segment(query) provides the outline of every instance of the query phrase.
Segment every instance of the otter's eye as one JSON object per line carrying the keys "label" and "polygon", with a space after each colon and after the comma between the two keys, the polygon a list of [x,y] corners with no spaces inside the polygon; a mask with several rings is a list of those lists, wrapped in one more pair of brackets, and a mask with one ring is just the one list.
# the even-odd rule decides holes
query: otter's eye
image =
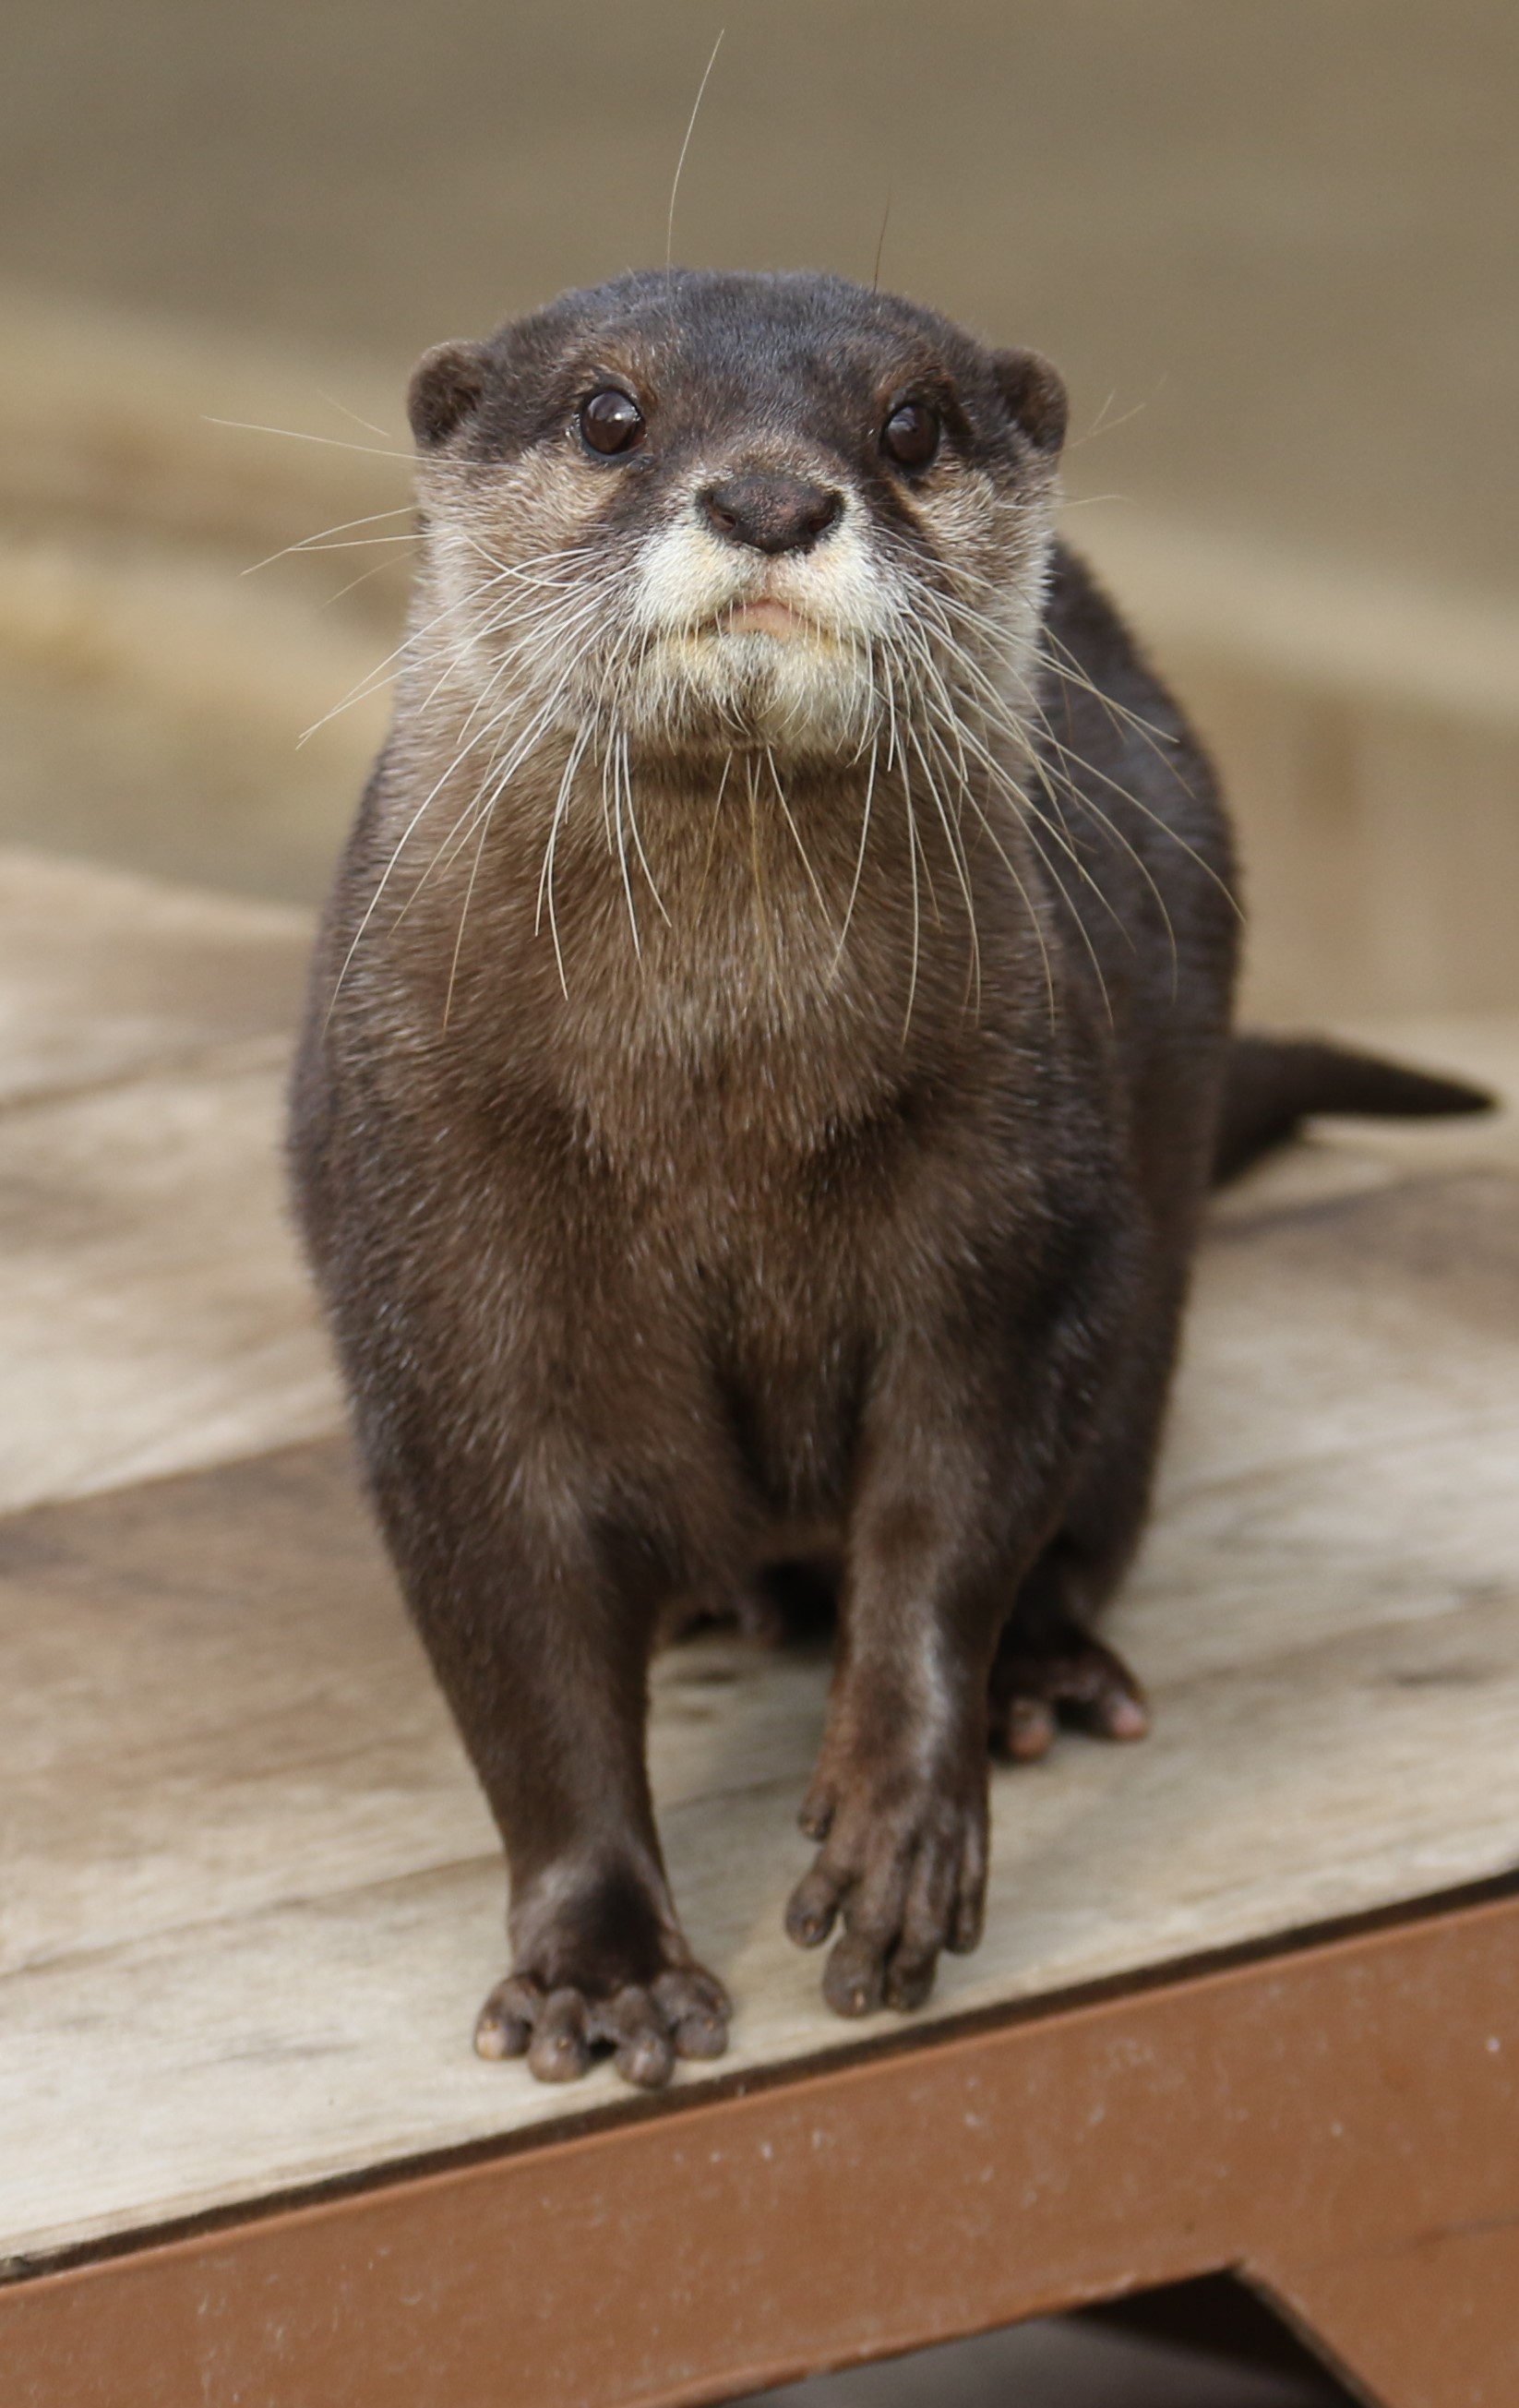
{"label": "otter's eye", "polygon": [[625,392],[609,387],[590,396],[581,407],[579,417],[580,434],[589,447],[599,453],[611,454],[628,452],[640,440],[644,428],[644,419],[637,404]]}
{"label": "otter's eye", "polygon": [[899,466],[922,468],[932,461],[939,448],[940,430],[938,415],[925,404],[911,401],[896,408],[886,420],[881,436],[882,447]]}

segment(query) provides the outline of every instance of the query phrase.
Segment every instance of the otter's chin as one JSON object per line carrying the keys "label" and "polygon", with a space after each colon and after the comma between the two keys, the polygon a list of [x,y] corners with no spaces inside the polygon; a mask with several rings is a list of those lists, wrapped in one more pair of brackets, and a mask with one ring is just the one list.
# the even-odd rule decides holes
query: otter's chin
{"label": "otter's chin", "polygon": [[[880,704],[864,661],[824,631],[781,605],[764,603],[724,616],[720,631],[707,628],[670,638],[650,651],[634,694],[621,697],[625,718],[643,735],[766,745],[779,753],[850,753],[868,743],[877,724]],[[784,626],[770,627],[767,613],[782,614]]]}

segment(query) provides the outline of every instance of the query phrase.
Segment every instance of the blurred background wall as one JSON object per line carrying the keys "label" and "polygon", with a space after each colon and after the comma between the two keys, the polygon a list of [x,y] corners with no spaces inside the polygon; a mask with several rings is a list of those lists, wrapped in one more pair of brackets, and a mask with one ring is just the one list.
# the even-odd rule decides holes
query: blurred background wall
{"label": "blurred background wall", "polygon": [[[674,253],[692,264],[829,266],[899,286],[996,338],[1046,349],[1073,388],[1068,534],[1096,558],[1216,748],[1244,827],[1253,926],[1251,1004],[1281,1019],[1513,1008],[1519,868],[1519,320],[1514,289],[1519,11],[1481,0],[9,0],[0,122],[0,839],[93,853],[180,878],[303,898],[317,894],[385,720],[382,689],[296,743],[381,661],[396,638],[408,551],[403,385],[414,354],[441,337],[479,333],[563,287],[664,257],[670,182],[694,94],[719,28],[726,28],[680,189]],[[350,520],[322,551],[285,551]]]}

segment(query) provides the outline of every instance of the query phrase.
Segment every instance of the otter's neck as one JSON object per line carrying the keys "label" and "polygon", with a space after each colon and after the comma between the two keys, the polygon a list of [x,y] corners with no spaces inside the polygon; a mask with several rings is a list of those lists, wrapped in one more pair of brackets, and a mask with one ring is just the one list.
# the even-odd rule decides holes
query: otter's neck
{"label": "otter's neck", "polygon": [[[506,1069],[526,1062],[600,1127],[636,1110],[645,1128],[651,1097],[746,1101],[796,1132],[856,1118],[967,1044],[992,1001],[1004,1017],[1025,986],[1044,996],[1039,943],[1010,876],[1012,826],[987,840],[982,807],[914,785],[895,761],[778,764],[769,752],[743,748],[689,764],[601,755],[565,734],[545,744],[490,803],[478,773],[458,775],[400,888],[407,916],[398,930],[419,1025],[445,1029],[455,1060]],[[395,810],[416,787],[415,764],[394,779]]]}

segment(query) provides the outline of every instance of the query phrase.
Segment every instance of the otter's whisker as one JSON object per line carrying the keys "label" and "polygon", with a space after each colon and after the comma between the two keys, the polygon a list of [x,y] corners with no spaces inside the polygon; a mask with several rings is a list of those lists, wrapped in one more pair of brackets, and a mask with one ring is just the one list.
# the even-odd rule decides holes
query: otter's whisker
{"label": "otter's whisker", "polygon": [[[1043,785],[1053,794],[1058,788],[1103,829],[1129,856],[1149,890],[1157,908],[1166,934],[1170,958],[1172,999],[1176,997],[1180,968],[1179,945],[1166,897],[1140,849],[1094,798],[1086,794],[1066,774],[1050,772],[1031,749],[1030,757],[1037,763]],[[1042,711],[1037,714],[1047,737],[1050,732]],[[1133,949],[1139,941],[1132,931],[1125,930]]]}
{"label": "otter's whisker", "polygon": [[254,574],[284,558],[310,550],[330,548],[327,538],[346,534],[355,527],[376,523],[394,516],[410,514],[416,506],[409,502],[387,510],[367,514],[337,523],[319,533],[285,546],[242,569],[239,574],[245,577]]}
{"label": "otter's whisker", "polygon": [[383,443],[394,444],[396,440],[394,431],[370,422],[333,394],[318,388],[318,397],[327,406],[367,432],[378,436]]}
{"label": "otter's whisker", "polygon": [[1055,1015],[1055,995],[1053,965],[1041,920],[1026,883],[998,837],[972,787],[968,785],[964,789],[965,796],[983,833],[1001,862],[1023,906],[1039,948],[1049,1011],[1053,1026]]}
{"label": "otter's whisker", "polygon": [[331,608],[369,580],[381,574],[394,564],[382,561],[367,567],[332,594],[325,596],[317,608],[323,610]]}
{"label": "otter's whisker", "polygon": [[744,761],[749,819],[751,868],[755,901],[756,922],[765,952],[774,978],[778,969],[777,956],[771,934],[765,895],[758,816],[758,780],[757,764],[752,753],[748,753]]}
{"label": "otter's whisker", "polygon": [[626,736],[622,739],[621,757],[623,784],[625,795],[629,825],[637,855],[656,907],[666,924],[670,924],[670,916],[655,882],[644,849],[636,811],[633,783],[629,763]]}
{"label": "otter's whisker", "polygon": [[[1096,964],[1089,933],[1027,823],[1038,822],[1058,846],[1132,947],[1136,941],[1078,851],[1062,819],[1058,824],[1038,809],[1025,788],[1012,780],[1003,764],[974,734],[956,707],[944,681],[930,660],[924,666],[924,677],[930,687],[930,707],[953,724],[956,745],[968,746],[1022,822],[1074,916],[1084,947]],[[1047,768],[1029,741],[1026,729],[1003,708],[1000,697],[987,685],[987,697],[981,706],[982,717],[1005,733],[1033,769],[1054,810],[1058,811],[1057,797]],[[959,665],[985,683],[962,653]]]}
{"label": "otter's whisker", "polygon": [[[494,733],[508,720],[513,704],[509,701],[471,738],[458,745],[443,771],[405,826],[362,918],[338,975],[328,1014],[336,1004],[350,966],[417,825],[470,752]],[[518,739],[506,772],[509,776],[536,739],[566,689],[568,671]],[[453,836],[466,820],[471,824],[480,798],[477,796],[434,856],[401,912],[402,918],[441,860],[448,856]],[[497,767],[494,760],[481,782],[487,789]]]}
{"label": "otter's whisker", "polygon": [[619,860],[627,912],[635,953],[641,956],[641,944],[633,896],[623,822],[622,800],[622,776],[625,766],[626,736],[620,734],[613,738],[612,782],[612,798]]}
{"label": "otter's whisker", "polygon": [[[351,964],[412,834],[459,763],[463,755],[456,754],[408,820],[361,918],[343,959],[327,1009],[327,1019],[329,1023]],[[483,740],[486,730],[476,741]]]}
{"label": "otter's whisker", "polygon": [[879,745],[879,736],[871,740],[867,773],[862,810],[861,831],[853,881],[836,949],[830,967],[830,980],[837,975],[851,925],[864,869],[877,772]]}
{"label": "otter's whisker", "polygon": [[1116,926],[1123,930],[1123,921],[1068,840],[1033,804],[1025,791],[1000,772],[992,789],[1010,807],[1064,906],[1091,965],[1110,1025],[1113,1020],[1111,1001],[1098,953],[1083,915],[1036,832],[1036,823],[1061,845]]}
{"label": "otter's whisker", "polygon": [[902,736],[898,757],[899,773],[903,785],[908,819],[916,838],[924,882],[936,927],[941,931],[944,924],[926,846],[923,842],[912,806],[911,771],[907,747],[909,738],[915,736],[912,689],[914,664],[911,656],[905,647],[897,645],[895,649],[897,666],[902,674],[906,695],[899,720]]}
{"label": "otter's whisker", "polygon": [[[461,603],[453,598],[430,620],[409,630],[407,636],[332,709],[304,730],[297,740],[298,748],[353,706],[367,699],[385,683],[392,681],[386,675],[394,664],[403,663],[408,654],[417,652],[425,637],[457,612]],[[437,682],[439,687],[446,681],[452,661]]]}
{"label": "otter's whisker", "polygon": [[235,431],[245,431],[305,441],[372,456],[393,458],[410,466],[414,465],[415,455],[411,451],[356,444],[345,438],[338,438],[254,423],[234,421],[206,412],[203,422]]}
{"label": "otter's whisker", "polygon": [[593,735],[589,722],[578,733],[568,755],[556,797],[546,847],[535,918],[535,935],[540,932],[546,896],[549,924],[562,993],[567,1000],[568,991],[558,928],[553,888],[553,867],[556,841],[580,761]]}
{"label": "otter's whisker", "polygon": [[765,756],[780,808],[801,859],[804,869],[821,911],[826,919],[827,907],[822,890],[783,789],[771,748],[767,744],[765,749]]}
{"label": "otter's whisker", "polygon": [[895,756],[909,834],[909,854],[911,917],[911,952],[908,993],[901,1034],[903,1047],[907,1042],[917,989],[921,946],[921,903],[918,869],[918,838],[910,795],[910,781],[898,735],[896,696],[896,674],[891,651],[883,646],[883,664],[889,719],[891,752],[888,758],[888,775]]}
{"label": "otter's whisker", "polygon": [[[1010,804],[1020,825],[1070,915],[1085,951],[1092,959],[1102,992],[1105,1010],[1111,1013],[1105,982],[1086,924],[1028,822],[1040,817],[990,752],[977,743],[930,656],[920,647],[914,649],[931,712],[953,729],[957,746],[969,745],[980,756]],[[998,840],[967,774],[962,791],[1013,881],[1025,905],[1039,946],[1049,1007],[1053,1016],[1055,1008],[1053,968],[1041,924],[1025,882]]]}
{"label": "otter's whisker", "polygon": [[[1242,918],[1241,907],[1226,882],[1196,851],[1181,834],[1150,807],[1106,773],[1058,742],[1045,721],[1044,731],[1047,741],[1062,761],[1095,777],[1124,802],[1155,823],[1213,883],[1238,916]],[[1079,799],[1088,802],[1072,779],[1071,785]]]}
{"label": "otter's whisker", "polygon": [[[564,666],[560,678],[523,729],[504,751],[498,750],[487,766],[476,795],[466,805],[429,863],[394,924],[403,919],[437,867],[447,866],[470,837],[482,815],[487,816],[520,767],[540,742],[568,689],[574,668],[595,642],[595,636],[586,638]],[[510,702],[487,724],[491,730],[501,724],[513,707]]]}
{"label": "otter's whisker", "polygon": [[707,890],[719,830],[724,797],[733,767],[735,754],[731,749],[726,753],[712,803],[701,873],[695,900],[698,912]]}
{"label": "otter's whisker", "polygon": [[976,1016],[980,1015],[982,973],[980,939],[975,906],[964,853],[916,727],[910,729],[910,737],[931,797],[935,803],[967,911],[969,949],[970,982],[974,989]]}
{"label": "otter's whisker", "polygon": [[678,159],[671,188],[667,216],[666,268],[669,269],[673,250],[673,229],[676,203],[683,169],[704,95],[725,35],[724,27],[720,29],[699,84]]}
{"label": "otter's whisker", "polygon": [[462,906],[450,970],[441,1020],[441,1028],[446,1034],[449,1025],[469,905],[472,898],[488,834],[491,815],[489,811],[481,819],[480,833]]}

